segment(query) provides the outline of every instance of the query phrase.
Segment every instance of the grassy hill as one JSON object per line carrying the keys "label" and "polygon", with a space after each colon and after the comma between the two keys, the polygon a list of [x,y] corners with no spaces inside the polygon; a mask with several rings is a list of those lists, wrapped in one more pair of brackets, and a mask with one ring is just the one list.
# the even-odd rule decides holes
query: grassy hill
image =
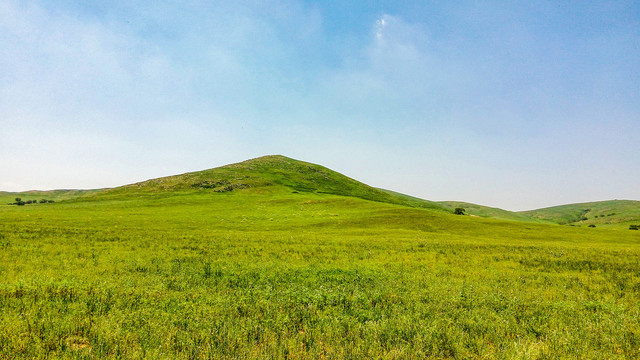
{"label": "grassy hill", "polygon": [[583,226],[594,225],[600,227],[628,228],[630,224],[640,224],[640,201],[622,200],[613,200],[611,201],[604,201],[565,205],[552,207],[529,211],[520,212],[520,214],[536,219],[555,222],[556,223],[566,225]]}
{"label": "grassy hill", "polygon": [[424,208],[421,200],[373,188],[319,166],[280,157],[265,157],[215,169],[147,181],[50,204],[27,206],[0,206],[0,358],[138,358],[142,359],[245,358],[345,359],[352,358],[445,359],[468,358],[503,359],[623,359],[640,357],[640,231],[573,227],[455,215],[437,208]]}
{"label": "grassy hill", "polygon": [[294,193],[298,194],[311,193],[341,195],[379,202],[403,205],[412,207],[427,208],[445,211],[440,206],[432,202],[374,188],[322,166],[289,158],[281,155],[270,155],[211,169],[154,179],[103,191],[95,194],[98,198],[161,194],[190,193],[206,193],[211,195],[237,193],[270,195]]}

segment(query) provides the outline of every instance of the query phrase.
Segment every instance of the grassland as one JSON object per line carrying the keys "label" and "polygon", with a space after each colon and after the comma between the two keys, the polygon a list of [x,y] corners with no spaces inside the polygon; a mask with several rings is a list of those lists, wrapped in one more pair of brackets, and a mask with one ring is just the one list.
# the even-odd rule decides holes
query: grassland
{"label": "grassland", "polygon": [[627,359],[640,358],[640,231],[582,228],[457,216],[436,208],[413,207],[389,193],[383,195],[357,182],[288,159],[268,158],[202,174],[192,173],[101,192],[79,199],[27,206],[0,206],[0,358],[110,358],[187,359],[284,358],[295,359],[342,358]]}

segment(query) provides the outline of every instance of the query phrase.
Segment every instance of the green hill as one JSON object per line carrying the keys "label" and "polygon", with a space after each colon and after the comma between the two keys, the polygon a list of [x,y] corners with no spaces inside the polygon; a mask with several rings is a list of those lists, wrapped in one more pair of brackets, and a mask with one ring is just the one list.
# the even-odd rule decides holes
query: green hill
{"label": "green hill", "polygon": [[403,205],[413,207],[445,210],[436,203],[374,188],[322,166],[289,158],[281,155],[270,155],[212,169],[153,179],[103,191],[95,194],[97,198],[142,195],[188,193],[228,194],[233,193],[258,194],[308,193],[329,194],[353,197],[372,201]]}
{"label": "green hill", "polygon": [[518,213],[535,219],[554,222],[562,225],[585,226],[592,225],[605,227],[626,228],[630,225],[635,224],[640,224],[640,201],[624,200],[613,200],[607,201],[593,202],[565,205],[551,207]]}
{"label": "green hill", "polygon": [[435,202],[441,206],[452,211],[456,208],[460,207],[465,209],[465,213],[469,215],[487,218],[528,222],[545,222],[541,219],[535,219],[524,214],[505,210],[498,208],[484,206],[465,202],[450,201]]}
{"label": "green hill", "polygon": [[38,201],[42,199],[58,201],[89,201],[128,199],[143,197],[158,198],[180,196],[186,194],[197,194],[213,196],[235,194],[271,195],[296,194],[330,194],[404,206],[451,212],[458,207],[464,208],[467,215],[494,219],[527,222],[550,223],[575,226],[586,226],[591,225],[618,228],[626,228],[630,225],[640,224],[640,201],[618,200],[565,205],[528,211],[516,212],[464,202],[454,201],[433,202],[388,190],[376,188],[367,185],[320,165],[296,160],[280,155],[270,155],[211,169],[158,178],[109,189],[83,190],[61,190],[13,192],[0,192],[0,205],[12,203],[17,196],[25,200]]}

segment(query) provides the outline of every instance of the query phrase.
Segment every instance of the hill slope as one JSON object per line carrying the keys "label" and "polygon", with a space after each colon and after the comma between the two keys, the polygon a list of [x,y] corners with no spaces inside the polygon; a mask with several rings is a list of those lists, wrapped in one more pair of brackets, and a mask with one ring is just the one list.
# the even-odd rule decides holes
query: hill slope
{"label": "hill slope", "polygon": [[270,155],[212,169],[153,179],[133,184],[106,190],[97,194],[98,197],[131,195],[136,194],[158,194],[170,192],[198,191],[214,194],[231,193],[235,192],[261,194],[290,193],[306,193],[329,194],[352,197],[379,202],[446,211],[436,203],[374,188],[322,166],[289,158],[281,155]]}
{"label": "hill slope", "polygon": [[609,201],[592,202],[558,206],[522,212],[520,214],[536,219],[550,221],[564,225],[592,225],[608,227],[626,227],[631,224],[640,224],[640,201],[624,200],[613,200]]}
{"label": "hill slope", "polygon": [[452,211],[456,208],[460,207],[465,209],[465,213],[469,215],[487,218],[528,222],[543,222],[545,219],[536,219],[521,213],[504,210],[499,208],[489,207],[471,203],[455,201],[442,201],[437,203],[437,204]]}

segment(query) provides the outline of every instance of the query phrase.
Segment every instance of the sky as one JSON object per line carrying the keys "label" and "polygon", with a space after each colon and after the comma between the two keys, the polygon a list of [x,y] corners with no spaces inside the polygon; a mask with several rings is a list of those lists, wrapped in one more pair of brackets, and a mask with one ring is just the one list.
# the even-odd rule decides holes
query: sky
{"label": "sky", "polygon": [[458,200],[517,211],[563,204],[613,199],[640,200],[640,4],[636,1],[304,1],[292,0],[238,1],[90,1],[2,0],[0,8],[0,190],[9,191],[114,187],[152,178],[211,168],[273,153],[320,164],[368,184],[431,200]]}

